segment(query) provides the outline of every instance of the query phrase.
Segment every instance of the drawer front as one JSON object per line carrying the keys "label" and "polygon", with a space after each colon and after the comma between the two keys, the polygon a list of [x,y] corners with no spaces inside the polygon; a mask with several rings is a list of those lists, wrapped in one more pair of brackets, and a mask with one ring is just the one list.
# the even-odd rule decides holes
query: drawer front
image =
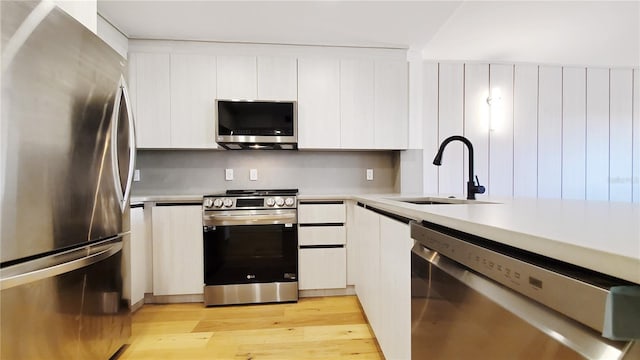
{"label": "drawer front", "polygon": [[298,264],[299,286],[299,290],[329,289],[346,288],[346,248],[312,248],[310,249],[299,249],[299,266]]}
{"label": "drawer front", "polygon": [[344,204],[305,204],[301,203],[298,208],[298,223],[303,224],[326,223],[346,223],[346,209]]}
{"label": "drawer front", "polygon": [[342,245],[346,244],[346,230],[344,226],[301,226],[298,230],[298,240],[300,246],[319,245]]}

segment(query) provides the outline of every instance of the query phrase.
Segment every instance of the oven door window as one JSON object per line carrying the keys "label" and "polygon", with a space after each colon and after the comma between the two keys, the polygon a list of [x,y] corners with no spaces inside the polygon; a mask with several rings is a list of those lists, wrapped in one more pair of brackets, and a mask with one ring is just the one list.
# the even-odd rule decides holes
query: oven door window
{"label": "oven door window", "polygon": [[210,285],[217,285],[270,282],[297,281],[297,227],[281,225],[244,225],[240,226],[219,226],[212,230],[204,230],[204,250],[205,284]]}

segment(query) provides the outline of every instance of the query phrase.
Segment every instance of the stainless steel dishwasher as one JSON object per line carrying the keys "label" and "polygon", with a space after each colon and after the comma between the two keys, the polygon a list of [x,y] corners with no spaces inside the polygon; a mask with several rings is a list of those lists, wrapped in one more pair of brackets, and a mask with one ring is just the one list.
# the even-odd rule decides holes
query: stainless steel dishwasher
{"label": "stainless steel dishwasher", "polygon": [[[416,242],[411,255],[412,359],[640,359],[640,344],[633,339],[611,340],[603,336],[603,323],[611,322],[610,315],[604,315],[613,288],[639,290],[637,285],[581,268],[428,222],[415,223],[411,223],[411,236]],[[640,317],[634,317],[638,308],[637,297],[632,297],[630,309],[624,309],[631,317],[617,316],[617,329],[633,333],[640,325]]]}

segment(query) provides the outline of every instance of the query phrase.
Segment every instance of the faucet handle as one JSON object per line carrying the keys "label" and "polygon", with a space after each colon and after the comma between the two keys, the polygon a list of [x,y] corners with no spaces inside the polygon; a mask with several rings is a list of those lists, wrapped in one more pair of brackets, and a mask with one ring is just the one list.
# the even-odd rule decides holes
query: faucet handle
{"label": "faucet handle", "polygon": [[479,178],[478,180],[477,174],[475,177],[477,186],[474,183],[474,187],[475,193],[482,194],[484,194],[486,190],[484,186],[480,185]]}

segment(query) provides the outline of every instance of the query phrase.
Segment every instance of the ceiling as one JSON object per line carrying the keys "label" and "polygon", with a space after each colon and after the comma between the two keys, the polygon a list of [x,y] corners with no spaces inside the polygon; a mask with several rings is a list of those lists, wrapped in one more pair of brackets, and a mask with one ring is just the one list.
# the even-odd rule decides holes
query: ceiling
{"label": "ceiling", "polygon": [[421,53],[424,59],[506,62],[525,62],[603,66],[640,66],[640,1],[615,2],[611,1],[585,2],[581,1],[292,1],[174,1],[98,0],[98,13],[130,38],[144,39],[200,40],[211,41],[344,46],[405,48]]}

